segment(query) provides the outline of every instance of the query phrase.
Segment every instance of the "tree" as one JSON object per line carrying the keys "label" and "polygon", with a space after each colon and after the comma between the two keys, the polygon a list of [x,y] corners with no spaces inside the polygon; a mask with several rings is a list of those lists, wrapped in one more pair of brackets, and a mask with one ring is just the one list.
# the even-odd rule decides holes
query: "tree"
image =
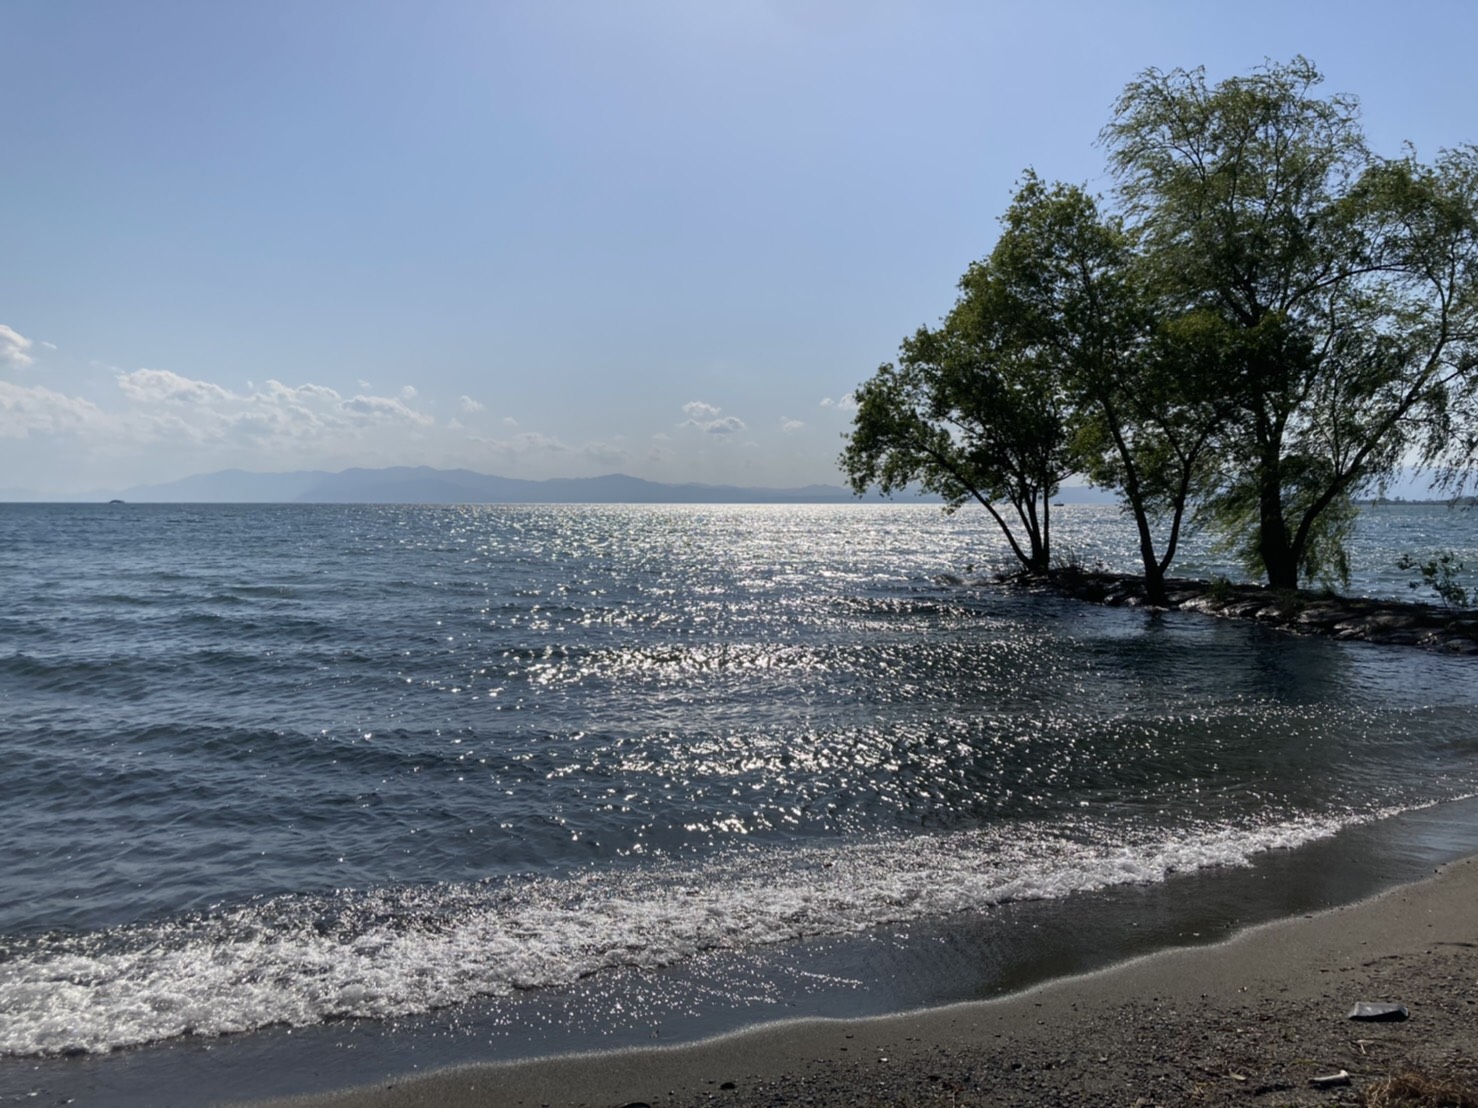
{"label": "tree", "polygon": [[[1366,146],[1353,97],[1314,95],[1322,77],[1308,60],[1297,58],[1210,86],[1202,70],[1148,71],[1127,86],[1102,137],[1117,183],[1111,211],[1080,189],[1027,176],[1006,214],[998,244],[961,279],[961,298],[939,331],[920,330],[859,394],[862,404],[842,463],[859,492],[875,480],[888,490],[918,479],[956,506],[972,496],[990,507],[1024,565],[1037,572],[1047,566],[1047,492],[1072,471],[1119,491],[1136,524],[1148,591],[1157,598],[1187,522],[1207,522],[1273,587],[1294,589],[1301,578],[1347,578],[1346,545],[1359,495],[1380,492],[1402,464],[1419,459],[1459,490],[1478,462],[1478,148],[1442,152],[1434,163],[1376,157]],[[1009,502],[1026,537],[1025,553],[994,502]]]}
{"label": "tree", "polygon": [[[973,264],[960,281],[961,296],[939,330],[922,329],[903,344],[899,366],[887,365],[857,391],[860,405],[842,465],[859,493],[875,482],[888,491],[916,479],[944,495],[951,509],[973,495],[995,515],[1019,560],[1030,573],[1049,569],[1050,498],[1062,478],[1079,471],[1098,484],[1119,489],[1135,522],[1148,597],[1158,602],[1195,493],[1205,481],[1222,410],[1204,397],[1207,372],[1189,373],[1196,329],[1184,322],[1161,327],[1151,309],[1131,239],[1118,218],[1102,215],[1093,197],[1073,186],[1045,184],[1028,171],[1002,221],[1003,231],[988,260]],[[1020,544],[992,502],[1009,502],[1026,536]]]}
{"label": "tree", "polygon": [[1101,213],[1096,201],[1081,188],[1059,184],[1047,186],[1029,172],[1003,221],[1005,229],[992,256],[1005,298],[1003,308],[1043,359],[1048,358],[1079,416],[1076,457],[1094,484],[1118,489],[1135,524],[1148,599],[1163,602],[1165,575],[1175,556],[1187,515],[1209,475],[1216,438],[1225,421],[1226,406],[1214,383],[1220,379],[1196,317],[1159,319],[1144,281],[1144,268],[1121,218]]}
{"label": "tree", "polygon": [[1080,467],[1073,448],[1073,412],[1055,372],[1057,367],[1029,343],[1017,319],[1013,319],[991,260],[973,264],[960,282],[961,298],[936,330],[923,327],[901,344],[897,363],[886,363],[854,393],[857,404],[853,427],[839,462],[858,495],[875,485],[888,494],[914,483],[942,496],[949,512],[971,499],[981,504],[998,524],[1014,556],[1027,573],[1044,574],[1050,566],[1051,502],[1062,479]]}
{"label": "tree", "polygon": [[1435,165],[1377,158],[1366,148],[1354,99],[1313,95],[1322,78],[1311,63],[1300,58],[1208,87],[1202,70],[1148,71],[1127,87],[1103,136],[1162,319],[1197,318],[1206,347],[1220,351],[1223,395],[1233,413],[1219,444],[1220,484],[1201,501],[1204,514],[1274,587],[1294,588],[1301,577],[1345,577],[1345,545],[1356,495],[1381,489],[1406,456],[1446,460],[1450,474],[1461,473],[1468,460],[1453,453],[1454,433],[1470,418],[1478,318],[1475,293],[1478,193],[1473,150],[1445,153]]}

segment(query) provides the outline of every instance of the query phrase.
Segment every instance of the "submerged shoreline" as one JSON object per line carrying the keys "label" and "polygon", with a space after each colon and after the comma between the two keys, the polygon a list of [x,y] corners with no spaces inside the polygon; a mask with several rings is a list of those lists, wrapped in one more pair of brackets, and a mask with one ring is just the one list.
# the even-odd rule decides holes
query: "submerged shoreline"
{"label": "submerged shoreline", "polygon": [[1346,597],[1331,592],[1301,589],[1291,592],[1253,584],[1168,577],[1164,605],[1151,604],[1141,575],[1065,568],[1045,577],[1022,575],[1005,579],[1023,588],[1057,594],[1097,604],[1200,612],[1218,617],[1247,620],[1294,633],[1384,645],[1406,645],[1460,655],[1478,655],[1478,610],[1447,608],[1425,603],[1366,597]]}
{"label": "submerged shoreline", "polygon": [[[380,1089],[471,1065],[554,1067],[598,1051],[606,1062],[659,1043],[678,1051],[770,1029],[847,1026],[927,1017],[929,1013],[997,1002],[1177,948],[1205,949],[1236,933],[1345,906],[1427,878],[1438,867],[1478,855],[1478,797],[1353,826],[1310,845],[1264,853],[1247,866],[1214,869],[1057,900],[1021,902],[974,914],[859,935],[855,940],[787,945],[759,958],[715,952],[683,968],[598,974],[574,989],[534,990],[510,1006],[497,1000],[405,1021],[343,1021],[220,1037],[197,1037],[101,1054],[45,1059],[8,1059],[0,1069],[0,1100],[139,1108],[174,1108],[298,1097],[303,1104],[344,1089]],[[836,1098],[815,1090],[752,1103],[831,1103]],[[583,1104],[685,1103],[634,1095],[618,1101],[599,1092]],[[691,1102],[702,1103],[738,1071],[723,1067],[730,1074],[698,1089]],[[624,1033],[598,1030],[601,1015],[631,1024]],[[818,977],[842,985],[826,996],[812,993]],[[527,1103],[583,1103],[571,1093]],[[473,1103],[512,1104],[499,1091]],[[1003,1102],[961,1094],[958,1104]],[[906,1097],[902,1103],[935,1103],[924,1097]],[[731,994],[738,1007],[715,1002]]]}
{"label": "submerged shoreline", "polygon": [[[1146,953],[1357,900],[1478,851],[1477,709],[1469,659],[1300,638],[1248,620],[1208,619],[939,578],[941,566],[972,564],[989,532],[910,511],[506,512],[233,510],[168,517],[57,518],[17,530],[11,618],[21,649],[2,660],[18,726],[6,738],[16,799],[0,1023],[0,1099],[150,1108],[331,1091],[459,1065],[704,1039],[769,1020],[866,1017],[998,996]],[[1088,511],[1059,533],[1125,571],[1115,519]],[[1361,564],[1389,565],[1422,512],[1384,520]],[[1454,834],[1413,852],[1413,811]],[[1355,587],[1403,597],[1406,583],[1372,574]],[[1440,516],[1420,542],[1451,545]],[[1212,577],[1221,563],[1186,559],[1186,572]]]}
{"label": "submerged shoreline", "polygon": [[[784,1022],[694,1045],[455,1069],[331,1094],[261,1102],[260,1108],[409,1108],[484,1105],[730,1105],[739,1108],[792,1104],[1159,1104],[1240,1102],[1266,1094],[1277,1104],[1350,1104],[1377,1079],[1411,1069],[1478,1082],[1478,1003],[1471,994],[1478,971],[1478,857],[1444,866],[1437,877],[1343,908],[1254,927],[1218,945],[1168,950],[1083,976],[1057,980],[1005,998],[874,1019]],[[1404,1022],[1356,1023],[1347,1014],[1358,1001],[1399,1002],[1411,1015]],[[1319,1089],[1312,1079],[1344,1071],[1350,1083]]]}

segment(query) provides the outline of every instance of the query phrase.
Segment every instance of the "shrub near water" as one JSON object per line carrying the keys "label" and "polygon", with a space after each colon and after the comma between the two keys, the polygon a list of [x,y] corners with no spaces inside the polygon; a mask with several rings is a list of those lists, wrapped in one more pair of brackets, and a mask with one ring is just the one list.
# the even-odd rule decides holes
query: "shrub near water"
{"label": "shrub near water", "polygon": [[1449,607],[1466,608],[1470,602],[1470,592],[1457,582],[1457,576],[1464,571],[1464,564],[1456,559],[1456,555],[1451,551],[1443,551],[1435,555],[1425,563],[1418,563],[1411,554],[1404,554],[1397,564],[1397,568],[1408,571],[1416,569],[1422,580],[1409,582],[1409,588],[1416,589],[1427,586]]}

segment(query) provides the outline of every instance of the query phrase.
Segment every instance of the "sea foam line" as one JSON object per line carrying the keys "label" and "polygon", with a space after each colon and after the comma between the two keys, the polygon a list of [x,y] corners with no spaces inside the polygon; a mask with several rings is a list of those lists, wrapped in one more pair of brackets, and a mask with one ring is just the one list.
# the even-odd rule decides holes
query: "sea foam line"
{"label": "sea foam line", "polygon": [[567,879],[541,878],[522,884],[418,886],[266,899],[228,912],[73,936],[50,936],[13,945],[0,961],[0,1054],[29,1055],[102,1051],[189,1035],[214,1036],[281,1024],[306,1027],[332,1018],[405,1016],[518,989],[561,986],[611,967],[663,967],[711,950],[737,950],[983,908],[1015,900],[1057,898],[1117,885],[1154,882],[1207,867],[1246,865],[1259,852],[1299,846],[1386,813],[1365,816],[1305,817],[1259,829],[1208,828],[1126,844],[1095,839],[1095,832],[1045,826],[924,836],[823,848],[756,851],[697,866],[664,866],[645,871],[592,871]]}

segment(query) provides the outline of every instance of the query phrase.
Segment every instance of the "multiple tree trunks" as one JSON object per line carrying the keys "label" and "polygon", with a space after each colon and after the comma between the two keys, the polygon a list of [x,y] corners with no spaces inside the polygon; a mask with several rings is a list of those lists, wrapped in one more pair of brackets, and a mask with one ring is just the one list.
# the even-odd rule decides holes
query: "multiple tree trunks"
{"label": "multiple tree trunks", "polygon": [[1146,71],[1126,87],[1101,138],[1115,186],[1107,198],[1024,174],[992,251],[963,274],[958,301],[937,327],[920,327],[856,394],[854,426],[840,463],[857,492],[923,487],[954,508],[975,500],[990,512],[1024,569],[1051,565],[1049,506],[1060,482],[1076,473],[1117,494],[1139,530],[1141,558],[1153,601],[1174,560],[1181,527],[1193,519],[1225,539],[1250,572],[1278,590],[1348,579],[1347,547],[1359,497],[1377,495],[1414,462],[1428,468],[1450,492],[1478,474],[1478,145],[1438,151],[1433,161],[1378,155],[1366,145],[1353,96],[1319,96],[1320,72],[1301,56],[1213,84],[1198,70]]}

